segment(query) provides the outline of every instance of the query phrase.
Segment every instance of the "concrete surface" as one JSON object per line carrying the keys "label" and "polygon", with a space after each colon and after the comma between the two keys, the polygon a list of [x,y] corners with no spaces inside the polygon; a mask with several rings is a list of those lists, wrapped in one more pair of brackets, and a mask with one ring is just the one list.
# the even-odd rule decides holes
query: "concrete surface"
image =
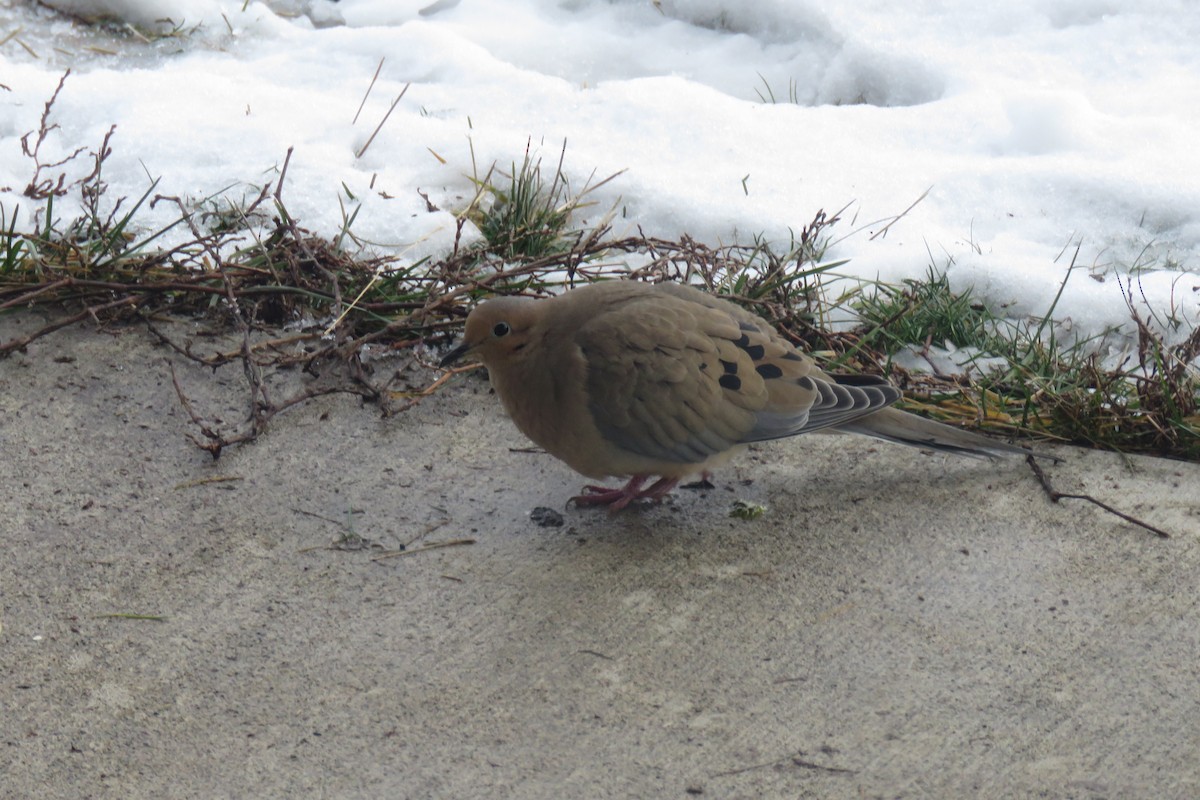
{"label": "concrete surface", "polygon": [[[1183,798],[1200,796],[1200,466],[1061,449],[1068,462],[1047,469],[1061,490],[1093,493],[1175,534],[1165,541],[1079,502],[1049,503],[1022,462],[997,466],[844,437],[809,437],[760,447],[717,476],[714,491],[680,491],[661,507],[617,515],[568,508],[563,527],[538,527],[529,518],[535,506],[559,508],[583,481],[546,455],[529,452],[481,381],[468,379],[391,420],[351,398],[321,399],[277,417],[268,436],[213,462],[184,438],[193,427],[177,402],[166,363],[172,359],[198,411],[234,422],[244,414],[244,383],[236,364],[214,373],[182,362],[135,329],[111,334],[73,328],[0,363],[0,793],[6,798],[870,798]],[[329,549],[356,535],[390,549],[473,537],[476,542],[379,560],[379,548]],[[750,522],[728,516],[735,498],[766,505],[766,515]],[[0,338],[41,321],[0,316]]]}

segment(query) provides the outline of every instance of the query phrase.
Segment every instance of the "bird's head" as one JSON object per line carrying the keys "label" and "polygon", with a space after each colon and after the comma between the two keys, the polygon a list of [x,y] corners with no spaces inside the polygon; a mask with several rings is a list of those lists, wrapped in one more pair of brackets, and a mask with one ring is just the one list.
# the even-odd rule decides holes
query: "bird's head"
{"label": "bird's head", "polygon": [[489,368],[501,366],[517,357],[530,341],[532,329],[538,317],[537,300],[526,297],[499,297],[481,303],[468,315],[462,340],[440,360],[439,365],[445,367],[466,355],[483,362]]}

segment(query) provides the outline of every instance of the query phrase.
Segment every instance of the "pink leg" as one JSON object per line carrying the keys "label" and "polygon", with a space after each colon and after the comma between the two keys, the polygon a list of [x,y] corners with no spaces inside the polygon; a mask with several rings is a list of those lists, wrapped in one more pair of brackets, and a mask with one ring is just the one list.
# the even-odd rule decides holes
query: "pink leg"
{"label": "pink leg", "polygon": [[640,494],[642,484],[647,480],[649,476],[633,476],[623,488],[611,488],[602,486],[588,485],[583,488],[583,494],[570,498],[568,502],[574,502],[577,506],[590,505],[608,505],[611,511],[621,510]]}
{"label": "pink leg", "polygon": [[608,505],[610,512],[620,511],[634,501],[643,498],[659,502],[679,483],[677,478],[662,478],[643,490],[642,485],[648,480],[649,476],[642,475],[632,477],[626,485],[617,489],[600,486],[585,485],[583,494],[570,498],[569,502],[573,502],[577,505]]}
{"label": "pink leg", "polygon": [[664,497],[678,485],[680,479],[663,477],[641,493],[640,497],[651,499],[656,502],[661,502]]}

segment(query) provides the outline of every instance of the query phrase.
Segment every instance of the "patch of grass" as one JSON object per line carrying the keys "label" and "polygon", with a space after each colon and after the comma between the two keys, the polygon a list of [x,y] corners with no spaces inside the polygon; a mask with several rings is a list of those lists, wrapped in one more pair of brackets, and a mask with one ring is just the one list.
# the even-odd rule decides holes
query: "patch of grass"
{"label": "patch of grass", "polygon": [[1023,401],[1021,422],[1036,418],[1041,427],[1059,436],[1078,443],[1120,451],[1159,453],[1189,460],[1200,460],[1200,374],[1195,366],[1200,355],[1200,328],[1180,343],[1168,344],[1160,328],[1149,324],[1127,293],[1127,308],[1136,328],[1134,352],[1115,365],[1108,365],[1086,342],[1059,346],[1048,336],[1019,340],[1006,374],[996,376],[996,384]]}
{"label": "patch of grass", "polygon": [[513,164],[506,174],[493,165],[483,177],[472,178],[480,192],[490,195],[493,202],[485,211],[481,207],[482,194],[478,194],[467,210],[467,216],[482,233],[487,253],[509,260],[538,259],[567,252],[578,242],[583,234],[570,228],[577,212],[589,205],[585,200],[586,195],[613,179],[619,172],[594,185],[589,182],[578,192],[573,192],[563,169],[565,141],[556,167],[548,179],[543,176],[542,159],[533,155],[528,141],[522,162]]}
{"label": "patch of grass", "polygon": [[950,343],[957,347],[972,347],[988,350],[996,336],[997,318],[982,304],[975,301],[969,291],[958,293],[951,291],[946,273],[936,271],[931,265],[924,279],[908,279],[902,286],[876,285],[870,293],[863,293],[851,302],[853,307],[870,333],[874,347],[890,356],[908,346]]}
{"label": "patch of grass", "polygon": [[1192,460],[1200,459],[1200,377],[1194,365],[1200,354],[1200,330],[1174,346],[1166,343],[1161,326],[1148,324],[1136,307],[1131,291],[1126,293],[1127,306],[1136,330],[1136,353],[1116,365],[1106,365],[1095,345],[1114,331],[1107,331],[1091,340],[1061,340],[1053,324],[1053,310],[1066,284],[1066,278],[1046,316],[1018,323],[999,319],[965,293],[953,293],[945,275],[931,269],[924,281],[907,281],[905,287],[882,287],[853,301],[864,322],[859,341],[871,342],[877,352],[887,358],[904,347],[923,348],[948,342],[959,347],[972,347],[1001,364],[957,385],[928,377],[902,376],[909,385],[909,404],[927,410],[936,405],[939,417],[1006,432],[1026,431],[1081,444],[1128,452],[1150,452]]}
{"label": "patch of grass", "polygon": [[561,180],[561,170],[556,170],[548,185],[543,179],[540,159],[533,161],[527,148],[521,167],[513,165],[509,174],[507,187],[497,187],[492,181],[493,169],[481,184],[494,195],[495,201],[491,208],[477,217],[477,225],[485,240],[487,250],[504,258],[535,258],[567,250],[570,245],[565,236],[575,207],[571,202],[563,202],[568,186]]}
{"label": "patch of grass", "polygon": [[27,250],[27,238],[16,231],[19,208],[14,209],[10,219],[4,207],[0,207],[0,276],[11,274],[23,263]]}

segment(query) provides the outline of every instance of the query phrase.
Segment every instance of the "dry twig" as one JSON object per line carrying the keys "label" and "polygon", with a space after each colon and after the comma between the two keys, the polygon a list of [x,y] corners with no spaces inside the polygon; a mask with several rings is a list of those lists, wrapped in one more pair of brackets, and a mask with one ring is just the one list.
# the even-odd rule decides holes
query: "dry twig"
{"label": "dry twig", "polygon": [[1089,495],[1066,493],[1060,492],[1055,489],[1033,455],[1025,457],[1027,462],[1051,502],[1057,503],[1062,499],[1075,499],[1089,502],[1114,515],[1132,524],[1143,528],[1161,538],[1171,538],[1169,533],[1132,516],[1120,511],[1105,503]]}

